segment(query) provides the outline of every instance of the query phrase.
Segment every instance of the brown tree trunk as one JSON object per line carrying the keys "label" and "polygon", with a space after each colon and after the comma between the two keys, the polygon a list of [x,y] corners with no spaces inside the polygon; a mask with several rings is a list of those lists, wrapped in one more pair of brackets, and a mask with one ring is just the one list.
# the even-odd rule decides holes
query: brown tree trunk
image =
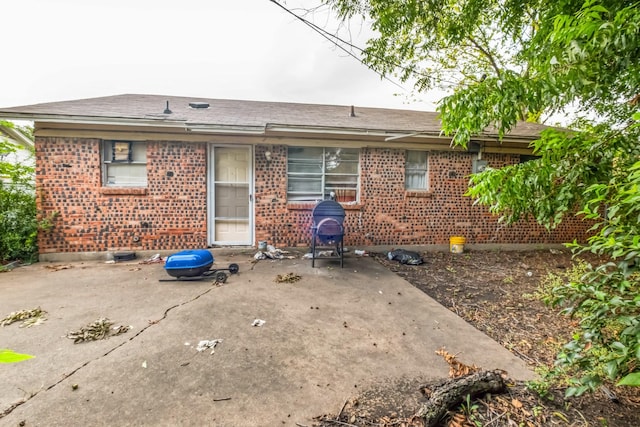
{"label": "brown tree trunk", "polygon": [[504,391],[506,386],[502,371],[482,371],[470,375],[449,380],[434,387],[423,387],[426,389],[425,394],[429,397],[429,401],[422,406],[415,416],[423,417],[426,426],[433,427],[437,425],[449,409],[460,404],[465,400],[467,395],[476,396],[488,393],[498,393]]}

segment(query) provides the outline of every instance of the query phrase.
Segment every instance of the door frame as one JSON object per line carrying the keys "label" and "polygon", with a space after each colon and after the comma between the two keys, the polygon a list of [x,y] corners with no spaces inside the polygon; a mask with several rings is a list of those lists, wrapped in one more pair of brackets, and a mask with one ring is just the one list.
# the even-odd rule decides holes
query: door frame
{"label": "door frame", "polygon": [[[208,246],[253,246],[255,233],[254,200],[254,177],[255,173],[254,168],[254,147],[250,145],[226,144],[214,143],[212,142],[207,144],[207,242]],[[215,153],[215,148],[227,148],[244,149],[248,150],[249,189],[249,199],[247,202],[249,205],[249,232],[248,241],[244,242],[237,242],[215,241],[215,161],[214,157]]]}

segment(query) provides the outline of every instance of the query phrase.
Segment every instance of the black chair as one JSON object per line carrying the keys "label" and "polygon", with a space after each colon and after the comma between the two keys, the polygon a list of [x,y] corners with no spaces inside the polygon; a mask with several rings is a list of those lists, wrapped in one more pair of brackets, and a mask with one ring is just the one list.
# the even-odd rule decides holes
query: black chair
{"label": "black chair", "polygon": [[[315,267],[315,259],[340,259],[340,266],[343,267],[343,260],[344,250],[343,246],[345,210],[338,202],[331,200],[326,200],[317,204],[312,212],[313,221],[311,250],[312,258],[312,267]],[[318,250],[327,249],[331,249],[332,252],[330,256],[326,255],[324,256],[318,255]]]}

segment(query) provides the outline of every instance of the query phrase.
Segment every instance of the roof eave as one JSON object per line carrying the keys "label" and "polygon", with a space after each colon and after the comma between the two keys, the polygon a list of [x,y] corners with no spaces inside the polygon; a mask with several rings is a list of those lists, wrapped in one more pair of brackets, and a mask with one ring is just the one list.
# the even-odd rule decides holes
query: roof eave
{"label": "roof eave", "polygon": [[[235,125],[191,122],[187,120],[163,118],[146,119],[141,118],[79,116],[13,112],[0,112],[0,117],[15,120],[26,120],[44,123],[103,126],[132,126],[146,128],[163,128],[195,133],[206,134],[265,135],[271,133],[310,134],[341,135],[354,137],[383,138],[387,141],[394,139],[411,138],[450,139],[439,131],[419,129],[410,130],[376,129],[342,127],[301,125],[277,123],[266,123],[262,125]],[[503,141],[529,143],[538,137],[510,135],[505,135]],[[498,135],[483,134],[472,137],[477,141],[498,141]]]}

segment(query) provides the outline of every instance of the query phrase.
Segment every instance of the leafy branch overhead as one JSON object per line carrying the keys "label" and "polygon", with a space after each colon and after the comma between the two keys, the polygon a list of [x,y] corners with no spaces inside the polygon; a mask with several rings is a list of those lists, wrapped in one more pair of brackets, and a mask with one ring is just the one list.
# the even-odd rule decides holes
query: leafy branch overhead
{"label": "leafy branch overhead", "polygon": [[627,121],[629,109],[624,107],[625,102],[638,96],[639,71],[637,42],[640,19],[637,12],[638,2],[596,1],[581,2],[531,1],[428,0],[423,1],[385,0],[324,0],[343,19],[360,16],[369,21],[378,36],[369,40],[364,51],[364,63],[384,75],[397,75],[401,80],[414,82],[417,91],[440,88],[454,93],[441,101],[440,107],[445,133],[454,135],[455,143],[464,144],[474,135],[493,125],[501,136],[520,120],[536,120],[570,108],[579,112],[594,112],[608,117],[612,103],[623,108],[622,115]]}
{"label": "leafy branch overhead", "polygon": [[531,146],[538,159],[501,168],[488,168],[482,173],[471,176],[468,195],[510,225],[531,217],[550,229],[558,226],[567,215],[577,215],[593,224],[591,238],[569,245],[576,251],[591,251],[612,262],[588,267],[581,277],[570,277],[556,286],[554,303],[579,320],[579,329],[558,357],[558,368],[575,376],[566,394],[579,394],[609,380],[625,385],[639,385],[640,331],[640,200],[640,1],[607,0],[323,0],[343,20],[359,16],[368,21],[376,32],[364,51],[364,63],[385,76],[394,75],[405,81],[415,82],[416,92],[444,88],[450,94],[439,102],[443,133],[452,137],[452,144],[464,146],[483,132],[500,138],[524,121],[547,122],[553,117],[571,118],[572,123],[562,128],[548,128]]}

